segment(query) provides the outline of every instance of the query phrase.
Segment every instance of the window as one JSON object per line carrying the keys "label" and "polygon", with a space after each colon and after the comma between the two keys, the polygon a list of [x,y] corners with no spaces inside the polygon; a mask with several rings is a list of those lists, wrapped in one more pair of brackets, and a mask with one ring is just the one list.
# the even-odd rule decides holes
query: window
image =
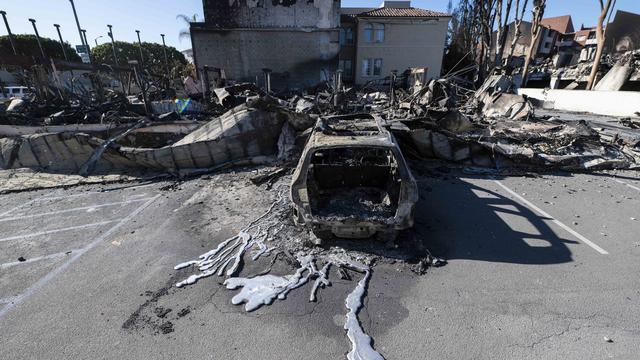
{"label": "window", "polygon": [[363,60],[362,75],[363,76],[378,76],[382,74],[382,68],[383,60],[380,58],[374,59],[368,58]]}
{"label": "window", "polygon": [[385,34],[385,24],[379,24],[367,23],[364,28],[364,41],[368,43],[373,43],[371,42],[380,43],[384,42]]}
{"label": "window", "polygon": [[373,74],[374,75],[381,75],[382,73],[382,59],[374,59]]}
{"label": "window", "polygon": [[350,26],[345,28],[341,28],[340,31],[340,44],[343,45],[352,45],[354,42],[353,30]]}
{"label": "window", "polygon": [[584,35],[580,35],[582,36],[578,36],[576,39],[576,41],[581,42],[581,41],[585,41],[586,40],[586,36]]}
{"label": "window", "polygon": [[364,59],[363,61],[362,72],[362,76],[369,76],[373,75],[371,73],[372,68],[371,59]]}
{"label": "window", "polygon": [[353,71],[352,60],[340,60],[339,63],[339,69],[343,71],[343,73],[344,77],[351,78],[353,75]]}
{"label": "window", "polygon": [[19,88],[15,88],[13,89],[12,90],[12,94],[16,95],[20,94],[20,90]]}
{"label": "window", "polygon": [[385,29],[384,24],[374,24],[374,33],[375,37],[374,38],[375,42],[380,43],[384,42]]}

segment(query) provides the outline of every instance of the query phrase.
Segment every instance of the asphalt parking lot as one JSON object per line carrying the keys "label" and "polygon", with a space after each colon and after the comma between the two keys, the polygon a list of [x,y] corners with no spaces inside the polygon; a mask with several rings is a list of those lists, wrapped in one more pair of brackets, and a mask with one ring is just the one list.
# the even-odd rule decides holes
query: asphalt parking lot
{"label": "asphalt parking lot", "polygon": [[[172,270],[175,264],[193,258],[235,232],[245,218],[269,205],[254,203],[250,194],[260,190],[240,180],[230,187],[216,185],[216,177],[191,180],[167,191],[167,183],[90,186],[2,195],[0,208],[0,338],[3,359],[82,359],[90,357],[116,359],[204,358],[209,359],[340,359],[350,348],[340,324],[345,314],[344,300],[355,282],[332,278],[334,285],[320,292],[318,303],[308,303],[308,291],[292,292],[288,299],[248,314],[229,302],[234,293],[223,288],[218,278],[205,279],[196,286],[178,290],[171,285],[186,275]],[[419,276],[391,263],[376,265],[360,320],[365,330],[375,339],[375,348],[388,359],[598,359],[602,358],[635,359],[640,352],[640,236],[640,180],[635,172],[619,172],[614,175],[558,174],[536,177],[490,177],[469,175],[456,171],[416,173],[421,195],[416,217],[416,233],[434,254],[448,259],[448,264]],[[197,200],[202,193],[220,193],[220,203],[204,204]],[[208,218],[214,231],[205,231],[192,225]],[[156,309],[171,309],[162,318]]]}

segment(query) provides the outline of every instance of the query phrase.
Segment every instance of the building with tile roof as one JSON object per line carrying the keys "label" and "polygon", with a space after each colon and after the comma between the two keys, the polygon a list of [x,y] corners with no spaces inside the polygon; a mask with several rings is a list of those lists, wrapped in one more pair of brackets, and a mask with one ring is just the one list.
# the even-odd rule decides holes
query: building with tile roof
{"label": "building with tile roof", "polygon": [[385,1],[379,8],[341,8],[340,57],[339,67],[344,70],[344,79],[360,85],[388,77],[393,70],[401,73],[411,68],[427,68],[426,78],[440,77],[448,26],[451,16],[445,13],[412,7],[410,1]]}

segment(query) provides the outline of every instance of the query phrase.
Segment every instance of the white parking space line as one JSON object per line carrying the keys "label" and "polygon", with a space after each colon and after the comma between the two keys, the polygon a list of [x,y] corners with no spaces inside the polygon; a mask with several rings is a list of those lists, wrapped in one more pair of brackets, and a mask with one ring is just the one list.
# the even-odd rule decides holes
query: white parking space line
{"label": "white parking space line", "polygon": [[31,201],[26,202],[0,214],[0,218],[16,211],[27,206],[39,201],[56,200],[78,197],[97,193],[101,192],[88,192],[79,194],[75,194],[62,196],[49,196],[56,193],[57,191],[29,200]]}
{"label": "white parking space line", "polygon": [[17,206],[4,212],[0,214],[0,217],[2,217],[9,214],[26,206],[35,202],[35,199],[32,199],[32,200]]}
{"label": "white parking space line", "polygon": [[640,188],[625,182],[617,179],[613,179],[617,182],[621,184],[625,185],[630,188],[640,192]]}
{"label": "white parking space line", "polygon": [[50,272],[28,288],[21,294],[12,299],[10,303],[7,303],[4,307],[0,309],[0,319],[4,317],[11,309],[20,304],[31,296],[53,279],[77,260],[84,254],[92,249],[140,213],[158,198],[162,195],[158,194],[140,206],[124,218],[118,221],[114,226],[93,240],[88,245],[74,253],[71,257],[58,267]]}
{"label": "white parking space line", "polygon": [[12,302],[16,300],[18,298],[16,297],[11,297],[7,298],[0,298],[0,304],[7,304]]}
{"label": "white parking space line", "polygon": [[129,204],[131,203],[145,201],[146,201],[152,198],[139,198],[141,199],[136,199],[118,202],[102,204],[98,204],[90,206],[80,207],[62,210],[57,211],[34,214],[28,215],[23,215],[12,217],[0,218],[0,222],[18,220],[42,216],[47,216],[65,213],[77,211],[96,209],[106,207]]}
{"label": "white parking space line", "polygon": [[121,220],[109,220],[100,222],[81,225],[69,227],[58,229],[50,230],[23,235],[13,236],[5,238],[1,238],[0,242],[4,242],[9,241],[34,237],[56,233],[74,230],[99,226],[119,221]]}
{"label": "white parking space line", "polygon": [[515,192],[498,180],[494,180],[494,182],[522,203],[542,216],[547,218],[571,234],[579,240],[592,248],[602,255],[608,255],[609,253],[605,250],[596,244],[580,234],[571,228],[544,211]]}
{"label": "white parking space line", "polygon": [[20,265],[27,264],[43,260],[53,259],[63,257],[79,251],[79,249],[75,249],[67,251],[43,256],[31,258],[21,262],[19,261],[1,264],[0,265],[0,269],[4,269],[15,266]]}

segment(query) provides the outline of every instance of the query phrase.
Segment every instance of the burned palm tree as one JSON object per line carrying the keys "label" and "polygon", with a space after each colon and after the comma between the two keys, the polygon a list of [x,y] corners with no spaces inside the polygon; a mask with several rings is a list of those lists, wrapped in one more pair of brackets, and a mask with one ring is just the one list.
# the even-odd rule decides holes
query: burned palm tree
{"label": "burned palm tree", "polygon": [[191,38],[190,29],[190,24],[196,22],[198,22],[198,15],[194,14],[190,16],[180,14],[176,16],[176,19],[180,20],[187,24],[187,28],[180,30],[179,34],[179,38],[181,41],[185,38],[189,39]]}

